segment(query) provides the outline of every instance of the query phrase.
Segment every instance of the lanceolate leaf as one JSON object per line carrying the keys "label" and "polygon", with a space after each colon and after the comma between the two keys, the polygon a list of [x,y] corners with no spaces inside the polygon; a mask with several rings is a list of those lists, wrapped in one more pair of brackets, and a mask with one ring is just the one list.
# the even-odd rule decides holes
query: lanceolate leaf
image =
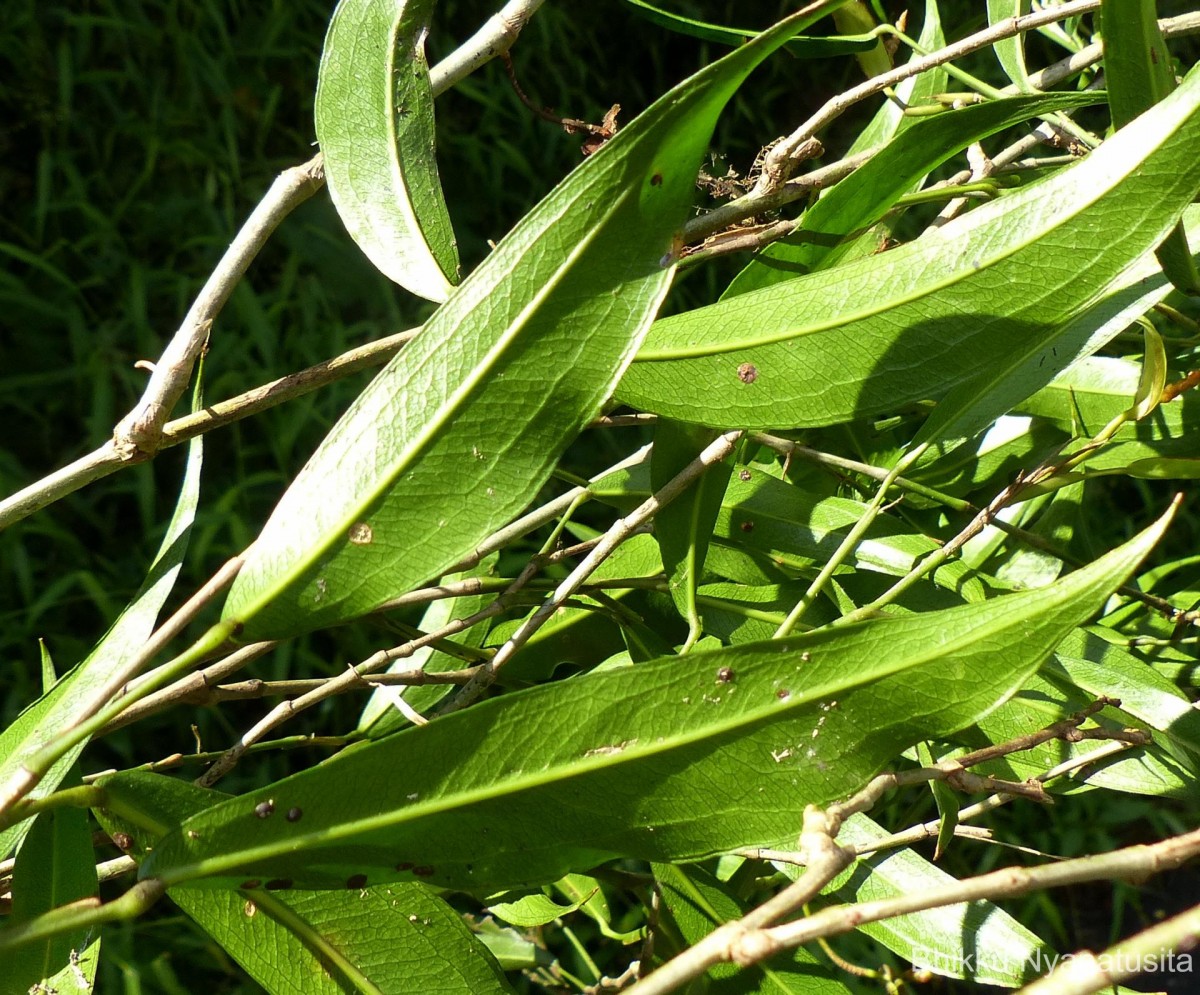
{"label": "lanceolate leaf", "polygon": [[1030,339],[1064,323],[1089,306],[1126,267],[1162,239],[1200,188],[1200,159],[1194,152],[1200,137],[1200,72],[1194,71],[1176,92],[1127,127],[1086,159],[1048,179],[987,204],[901,248],[658,322],[618,390],[620,400],[643,409],[708,425],[799,426],[833,424],[937,397],[978,375]]}
{"label": "lanceolate leaf", "polygon": [[[682,495],[655,516],[655,528],[671,596],[680,614],[690,626],[689,645],[699,636],[700,622],[696,601],[696,590],[701,578],[706,554],[732,468],[731,463],[723,462],[712,467]],[[690,426],[660,418],[655,429],[655,439],[651,463],[651,484],[656,490],[663,486],[716,437],[715,433],[696,426]]]}
{"label": "lanceolate leaf", "polygon": [[[94,896],[98,888],[91,834],[85,809],[62,807],[38,814],[17,856],[12,883],[12,925],[26,922],[57,907]],[[91,993],[100,951],[98,930],[80,929],[26,946],[6,955],[0,977],[0,991],[25,992]]]}
{"label": "lanceolate leaf", "polygon": [[[862,930],[916,966],[940,975],[969,979],[980,984],[1014,987],[1038,975],[1037,963],[1054,955],[1046,944],[992,902],[982,901],[936,908],[861,926]],[[953,885],[955,879],[911,849],[886,850],[862,857],[827,889],[845,902],[864,903]],[[842,845],[868,845],[890,835],[867,816],[858,813],[846,821],[837,839]],[[780,863],[779,869],[794,880],[802,869]]]}
{"label": "lanceolate leaf", "polygon": [[[83,662],[61,678],[55,686],[28,708],[0,735],[0,784],[6,784],[32,754],[52,743],[100,692],[113,673],[138,653],[155,627],[158,614],[172,590],[186,551],[198,501],[203,454],[203,436],[198,436],[188,443],[187,463],[179,495],[172,518],[142,588]],[[55,763],[29,795],[39,798],[54,791],[84,748],[82,743]],[[31,824],[25,821],[0,832],[0,858],[17,848]],[[198,409],[202,401],[197,389],[192,408]]]}
{"label": "lanceolate leaf", "polygon": [[861,168],[835,186],[806,212],[799,228],[793,234],[764,248],[731,284],[722,299],[772,285],[813,271],[832,267],[860,233],[881,219],[894,204],[928,173],[977,140],[1051,111],[1095,103],[1098,97],[1087,94],[1058,93],[1032,97],[1015,97],[949,111],[911,125]]}
{"label": "lanceolate leaf", "polygon": [[[806,804],[822,804],[851,792],[909,745],[923,738],[949,735],[985,715],[1022,685],[1063,637],[1090,615],[1137,564],[1165,529],[1166,518],[1121,548],[1048,588],[944,611],[885,620],[597,672],[498,698],[340,755],[324,765],[199,813],[162,839],[141,869],[172,884],[206,877],[234,886],[250,878],[289,877],[299,885],[339,886],[360,873],[371,883],[411,876],[437,885],[478,890],[537,884],[617,856],[670,861],[694,859],[741,846],[792,842]],[[301,820],[284,818],[294,807],[304,812]]]}
{"label": "lanceolate leaf", "polygon": [[[1114,127],[1120,128],[1170,93],[1175,88],[1175,78],[1170,56],[1158,25],[1155,0],[1105,0],[1102,4],[1102,22],[1105,47],[1105,77]],[[1171,231],[1156,252],[1164,272],[1176,287],[1188,294],[1200,294],[1200,275],[1189,251],[1186,232],[1182,224]]]}
{"label": "lanceolate leaf", "polygon": [[226,603],[225,618],[245,623],[247,638],[282,636],[361,615],[391,597],[442,573],[529,502],[566,445],[605,403],[652,319],[671,281],[674,232],[686,217],[698,165],[716,118],[743,78],[788,36],[816,19],[825,8],[786,21],[670,91],[579,167],[524,219],[430,320],[421,335],[388,365],[336,425],[282,499],[254,545]]}
{"label": "lanceolate leaf", "polygon": [[[1005,73],[1021,92],[1028,92],[1032,89],[1029,83],[1024,54],[1024,34],[1016,33],[1008,38],[1002,39],[993,44],[993,50]],[[1031,5],[1030,0],[987,0],[988,15],[989,23],[994,24],[1028,13]]]}
{"label": "lanceolate leaf", "polygon": [[439,179],[434,149],[433,97],[424,52],[425,37],[435,0],[342,0],[334,11],[323,49],[315,101],[315,123],[330,195],[351,237],[379,270],[413,294],[443,302],[458,279],[457,249]]}
{"label": "lanceolate leaf", "polygon": [[[625,0],[645,20],[680,34],[737,47],[754,36],[755,31],[704,22],[667,11],[642,0]],[[785,49],[799,58],[823,58],[865,51],[875,46],[877,40],[870,35],[852,36],[841,35],[830,37],[795,37],[786,42]]]}
{"label": "lanceolate leaf", "polygon": [[[1063,324],[1027,338],[972,379],[953,389],[935,410],[915,438],[915,445],[926,440],[934,444],[919,465],[934,463],[1009,410],[1051,382],[1056,374],[1097,351],[1169,294],[1172,286],[1149,250],[1117,276],[1094,305]],[[1191,206],[1182,215],[1194,225],[1200,224],[1200,208]],[[1133,389],[1126,397],[1132,401]],[[1200,238],[1194,247],[1200,250]]]}
{"label": "lanceolate leaf", "polygon": [[[511,991],[498,966],[455,911],[421,884],[397,882],[385,887],[365,888],[352,881],[335,891],[296,891],[283,879],[259,882],[263,889],[219,890],[173,887],[167,895],[269,991],[329,995],[348,993],[427,992],[492,995]],[[96,813],[109,834],[125,833],[129,853],[141,863],[167,829],[226,796],[175,779],[134,771],[116,775],[107,782],[111,806]]]}

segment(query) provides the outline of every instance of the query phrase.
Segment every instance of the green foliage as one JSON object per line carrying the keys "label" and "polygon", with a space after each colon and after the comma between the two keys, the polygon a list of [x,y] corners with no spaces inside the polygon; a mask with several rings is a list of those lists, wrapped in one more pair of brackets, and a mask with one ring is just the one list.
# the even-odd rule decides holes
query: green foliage
{"label": "green foliage", "polygon": [[[507,27],[482,0],[225,5],[212,0],[169,0],[160,7],[19,5],[0,53],[22,66],[0,176],[7,204],[2,293],[12,324],[0,386],[11,442],[0,455],[5,685],[0,772],[0,992],[110,990],[323,992],[907,992],[926,968],[962,992],[1032,982],[1058,954],[1136,934],[1146,887],[1127,883],[1200,849],[1195,833],[1200,741],[1194,698],[1200,523],[1184,482],[1199,478],[1200,311],[1193,297],[1200,184],[1200,78],[1193,45],[1147,1],[1113,4],[979,44],[946,67],[920,61],[928,52],[1029,11],[1024,0],[926,0],[913,27],[882,2],[745,5],[726,0],[527,5]],[[193,419],[231,415],[175,458],[182,425],[125,465],[105,442],[145,385],[132,360],[155,356],[209,272],[232,291],[211,336],[196,382]],[[773,139],[809,113],[795,94],[832,95],[902,66],[791,136],[822,139],[817,163],[787,162]],[[328,191],[302,207],[264,190],[317,137]],[[1098,936],[1059,914],[1045,887],[1103,881],[1107,931]],[[1045,90],[1037,68],[1104,38],[1107,95],[1078,66]],[[241,232],[256,260],[247,274],[218,260],[260,195],[268,224]],[[235,397],[305,366],[295,396]],[[1182,946],[1195,929],[1167,918],[1154,951]],[[373,343],[404,326],[420,333],[382,352]]]}

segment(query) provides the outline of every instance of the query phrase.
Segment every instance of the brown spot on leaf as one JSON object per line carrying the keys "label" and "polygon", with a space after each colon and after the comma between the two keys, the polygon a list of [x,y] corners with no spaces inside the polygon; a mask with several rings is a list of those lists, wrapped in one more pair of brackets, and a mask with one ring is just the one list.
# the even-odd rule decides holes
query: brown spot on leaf
{"label": "brown spot on leaf", "polygon": [[743,521],[739,527],[741,531],[748,533],[754,531],[754,522],[750,521]]}
{"label": "brown spot on leaf", "polygon": [[739,471],[739,479],[743,481],[750,481],[752,478],[752,472],[748,469],[743,469]]}
{"label": "brown spot on leaf", "polygon": [[346,888],[353,890],[359,890],[365,887],[367,883],[367,875],[362,873],[350,876],[346,882]]}
{"label": "brown spot on leaf", "polygon": [[132,837],[125,833],[121,832],[114,832],[111,837],[114,844],[122,851],[127,853],[133,848],[134,844]]}
{"label": "brown spot on leaf", "polygon": [[426,866],[421,866],[413,867],[413,874],[420,877],[427,877],[431,876],[435,873],[435,869],[431,866]]}
{"label": "brown spot on leaf", "polygon": [[757,368],[754,364],[748,362],[740,364],[737,370],[738,379],[745,384],[749,384],[754,383],[757,379],[759,374]]}
{"label": "brown spot on leaf", "polygon": [[780,700],[787,700],[790,696],[790,690],[785,688],[781,688],[776,691],[776,697]]}
{"label": "brown spot on leaf", "polygon": [[661,186],[663,182],[663,177],[661,173],[656,173],[651,176],[650,181],[651,186]]}
{"label": "brown spot on leaf", "polygon": [[401,872],[406,872],[412,870],[415,865],[411,862],[400,862],[395,867],[396,871]]}
{"label": "brown spot on leaf", "polygon": [[298,822],[304,813],[300,807],[291,807],[286,814],[286,820],[291,823]]}
{"label": "brown spot on leaf", "polygon": [[723,684],[727,684],[733,681],[735,675],[733,670],[728,667],[722,667],[717,671],[716,678],[717,683]]}
{"label": "brown spot on leaf", "polygon": [[351,526],[349,533],[349,540],[352,544],[361,545],[369,545],[373,540],[373,529],[367,522],[358,522]]}
{"label": "brown spot on leaf", "polygon": [[266,890],[284,890],[292,888],[293,884],[293,880],[288,878],[278,878],[267,881]]}
{"label": "brown spot on leaf", "polygon": [[242,889],[258,889],[261,885],[261,879],[248,879],[239,886]]}

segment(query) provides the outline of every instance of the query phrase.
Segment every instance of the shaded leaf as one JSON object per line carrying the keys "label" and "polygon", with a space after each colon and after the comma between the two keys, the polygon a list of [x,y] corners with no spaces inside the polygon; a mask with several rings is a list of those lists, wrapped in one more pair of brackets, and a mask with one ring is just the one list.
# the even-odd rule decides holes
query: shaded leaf
{"label": "shaded leaf", "polygon": [[[661,552],[671,597],[690,629],[689,644],[695,641],[700,631],[700,614],[697,607],[696,594],[703,572],[705,558],[732,469],[730,462],[721,462],[711,467],[683,493],[655,516],[654,528]],[[660,418],[655,427],[655,438],[650,467],[651,486],[656,492],[665,485],[717,437],[717,433],[697,426],[690,426]]]}
{"label": "shaded leaf", "polygon": [[[717,963],[706,972],[712,986],[708,989],[719,995],[756,992],[804,995],[848,995],[850,990],[836,978],[837,968],[801,946],[785,953],[745,968],[729,963]],[[720,925],[742,917],[749,910],[731,894],[728,888],[704,868],[655,864],[652,869],[661,889],[663,904],[687,946],[695,945]]]}

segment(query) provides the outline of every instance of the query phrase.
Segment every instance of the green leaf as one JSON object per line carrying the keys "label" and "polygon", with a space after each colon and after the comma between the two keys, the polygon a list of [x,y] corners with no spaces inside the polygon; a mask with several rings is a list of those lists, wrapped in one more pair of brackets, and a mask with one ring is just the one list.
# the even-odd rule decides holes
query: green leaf
{"label": "green leaf", "polygon": [[[61,678],[49,691],[26,709],[0,736],[0,784],[5,784],[16,774],[27,758],[52,742],[74,724],[81,710],[90,706],[114,673],[139,653],[154,628],[158,614],[174,586],[185,554],[197,506],[203,457],[202,435],[189,441],[186,465],[179,496],[165,535],[141,589],[84,661]],[[86,745],[81,743],[55,763],[28,796],[37,799],[54,791]],[[0,832],[0,856],[10,853],[19,845],[30,825],[25,821]],[[199,408],[201,400],[198,386],[193,399],[193,411]]]}
{"label": "green leaf", "polygon": [[[665,864],[654,864],[652,869],[660,887],[664,906],[685,944],[692,947],[722,924],[741,918],[749,910],[731,894],[729,889],[706,869],[699,867],[682,868]],[[732,963],[719,963],[708,970],[707,976],[713,984],[712,991],[725,995],[754,992],[805,995],[848,995],[849,989],[835,977],[837,968],[802,947],[743,969]]]}
{"label": "green leaf", "polygon": [[488,906],[488,910],[499,919],[515,926],[529,928],[545,925],[578,910],[588,899],[585,897],[567,906],[559,906],[549,897],[542,893],[535,893],[509,902],[495,903]]}
{"label": "green leaf", "polygon": [[[172,884],[204,878],[235,885],[249,877],[288,877],[303,885],[337,886],[362,873],[373,884],[410,875],[451,888],[479,890],[535,885],[616,856],[669,861],[693,859],[747,845],[779,845],[793,838],[806,804],[824,804],[855,789],[901,751],[921,739],[944,736],[975,722],[1023,685],[1061,638],[1089,616],[1130,572],[1164,531],[1166,517],[1134,540],[1050,587],[944,611],[822,630],[802,636],[607,670],[507,695],[343,753],[316,768],[199,813],[162,839],[141,870]],[[281,814],[300,807],[305,818],[291,823]],[[269,801],[270,817],[255,815]]]}
{"label": "green leaf", "polygon": [[732,282],[722,300],[818,270],[829,269],[838,263],[857,235],[874,224],[931,171],[974,142],[1048,112],[1096,103],[1096,95],[1060,93],[1046,95],[1010,98],[948,111],[930,118],[916,119],[869,161],[829,191],[807,210],[797,231],[763,249]]}
{"label": "green leaf", "polygon": [[[736,547],[769,556],[772,563],[796,572],[813,574],[835,552],[846,534],[867,511],[866,503],[841,497],[820,497],[799,486],[778,479],[751,465],[738,465],[727,485],[712,536],[720,546]],[[917,534],[885,515],[875,520],[853,552],[846,569],[866,570],[901,577],[938,546],[932,539]],[[642,499],[652,493],[645,467],[633,467],[605,478],[596,492],[602,498],[637,496]],[[975,573],[952,561],[933,573],[933,582],[961,594],[965,600],[982,600],[987,591]]]}
{"label": "green leaf", "polygon": [[[643,19],[679,34],[737,47],[753,37],[757,32],[704,22],[667,11],[642,0],[625,0]],[[798,58],[825,58],[856,53],[874,48],[877,40],[872,36],[843,36],[828,37],[794,37],[785,44],[785,49]]]}
{"label": "green leaf", "polygon": [[[7,921],[15,926],[61,906],[96,895],[98,886],[91,834],[85,809],[58,806],[35,817],[16,858],[12,882],[12,915]],[[67,932],[20,948],[6,956],[0,986],[6,992],[46,991],[91,993],[98,964],[101,939],[94,929]]]}
{"label": "green leaf", "polygon": [[[1083,788],[1102,788],[1153,797],[1196,795],[1195,764],[1181,760],[1177,752],[1156,741],[1153,745],[1138,747],[1081,768],[1067,777],[1053,780],[1047,789],[1062,794]],[[992,741],[1003,741],[1035,732],[1092,704],[1094,696],[1079,689],[1060,667],[1048,663],[1018,694],[978,724],[981,733]],[[1077,761],[1105,747],[1104,741],[1090,739],[1075,743],[1053,740],[980,766],[977,772],[1017,781],[1036,777],[1064,763]],[[1106,707],[1094,719],[1114,732],[1138,723],[1122,710]]]}
{"label": "green leaf", "polygon": [[[1193,71],[1175,93],[1072,167],[983,206],[904,247],[657,322],[618,390],[620,401],[671,417],[712,425],[767,426],[827,425],[889,411],[945,393],[993,368],[1005,356],[1054,331],[1093,304],[1123,270],[1162,239],[1200,188],[1200,158],[1194,154],[1200,135],[1200,71]],[[1077,246],[1087,243],[1094,251],[1081,256]]]}
{"label": "green leaf", "polygon": [[[1168,95],[1176,85],[1170,55],[1157,22],[1156,3],[1152,0],[1103,0],[1101,7],[1105,58],[1105,79],[1114,128],[1121,128]],[[1163,271],[1177,288],[1187,294],[1200,295],[1200,274],[1189,250],[1185,228],[1180,224],[1169,233],[1156,251]]]}
{"label": "green leaf", "polygon": [[[671,596],[680,614],[689,625],[688,647],[699,637],[701,627],[696,595],[713,529],[732,470],[730,462],[722,462],[711,467],[688,489],[655,516],[655,535],[659,544]],[[656,492],[665,485],[707,446],[719,433],[696,426],[691,426],[661,418],[656,425],[651,464],[651,485]]]}
{"label": "green leaf", "polygon": [[[858,927],[919,968],[926,968],[942,976],[968,979],[978,984],[1015,987],[1039,974],[1038,962],[1054,953],[1043,941],[990,901],[979,901],[936,908]],[[900,850],[885,850],[860,858],[827,889],[849,903],[867,902],[932,891],[954,883],[955,879],[908,848]],[[837,838],[840,844],[866,845],[888,837],[888,831],[860,813],[847,820]],[[801,869],[781,863],[778,868],[790,877],[797,877]]]}
{"label": "green leaf", "polygon": [[1160,405],[1168,374],[1168,363],[1163,338],[1152,325],[1147,322],[1142,326],[1145,349],[1141,373],[1133,404],[1130,410],[1130,418],[1140,421],[1148,417]]}
{"label": "green leaf", "polygon": [[437,170],[434,143],[433,95],[423,47],[435,0],[340,0],[333,14],[322,52],[315,102],[315,123],[330,195],[351,237],[380,271],[412,293],[439,302],[447,299],[459,277],[457,249]]}
{"label": "green leaf", "polygon": [[[1058,327],[1033,336],[996,360],[991,367],[954,389],[938,405],[913,442],[937,442],[918,466],[933,464],[947,456],[972,435],[1015,406],[1027,410],[1021,402],[1052,382],[1057,373],[1068,379],[1084,360],[1110,341],[1169,294],[1172,288],[1151,252],[1147,251],[1115,278],[1095,305]],[[1200,223],[1200,208],[1191,205],[1184,213],[1184,218]],[[1200,231],[1193,247],[1200,252]],[[1098,429],[1107,423],[1107,419],[1094,427]]]}
{"label": "green leaf", "polygon": [[[1033,89],[1029,81],[1024,52],[1024,33],[1017,33],[1009,37],[995,42],[992,47],[999,63],[1010,80],[1023,92],[1029,92]],[[987,0],[988,18],[989,24],[993,25],[1029,13],[1031,5],[1030,0]]]}
{"label": "green leaf", "polygon": [[226,602],[224,617],[244,624],[249,640],[288,635],[362,615],[395,595],[441,574],[522,509],[545,481],[563,449],[600,410],[639,344],[671,281],[675,232],[688,213],[697,167],[718,114],[747,73],[790,35],[818,18],[828,4],[782,23],[670,91],[590,157],[530,212],[428,322],[421,335],[388,364],[332,430],[283,497],[253,546]]}
{"label": "green leaf", "polygon": [[[453,910],[421,884],[400,882],[368,889],[349,879],[337,891],[292,890],[289,881],[265,881],[265,889],[218,890],[183,887],[169,889],[168,896],[268,990],[310,993],[387,992],[503,993],[512,991],[496,963]],[[110,806],[96,812],[108,832],[128,834],[131,855],[141,863],[169,828],[226,796],[170,778],[134,771],[104,779]],[[303,813],[283,812],[282,819],[303,819]]]}

